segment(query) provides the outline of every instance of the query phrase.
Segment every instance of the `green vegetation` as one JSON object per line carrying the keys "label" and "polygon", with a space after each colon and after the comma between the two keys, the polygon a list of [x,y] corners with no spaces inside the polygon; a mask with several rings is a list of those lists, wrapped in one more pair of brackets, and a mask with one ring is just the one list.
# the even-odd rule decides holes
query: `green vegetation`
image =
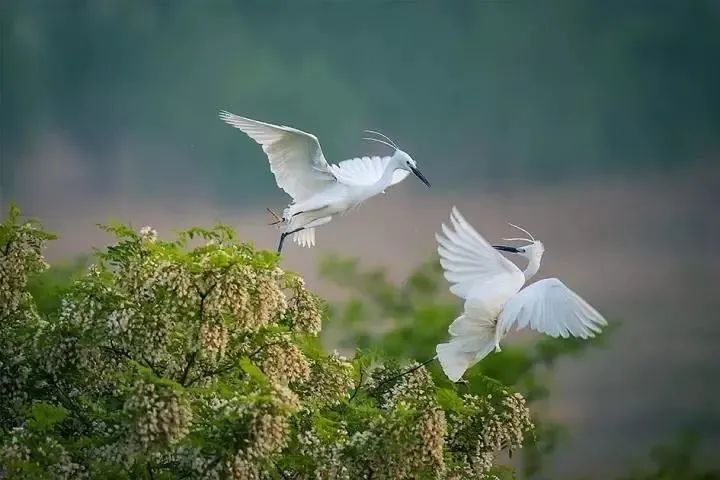
{"label": "green vegetation", "polygon": [[[407,359],[426,360],[434,355],[436,344],[446,338],[448,326],[457,315],[457,299],[448,294],[439,263],[436,258],[414,271],[403,285],[397,286],[388,281],[383,270],[361,271],[355,261],[330,257],[324,262],[322,270],[325,276],[339,284],[350,288],[357,296],[343,304],[335,306],[331,322],[324,331],[329,341],[338,342],[347,348],[373,349],[397,360]],[[578,355],[588,348],[602,344],[614,328],[614,324],[589,342],[572,338],[566,339],[541,336],[529,346],[512,344],[503,347],[501,352],[492,354],[469,370],[464,377],[469,381],[465,387],[469,393],[483,392],[489,380],[512,386],[523,393],[534,409],[535,436],[529,439],[523,452],[523,471],[527,477],[542,472],[544,459],[553,453],[565,433],[561,425],[541,419],[541,401],[547,399],[550,393],[546,386],[546,380],[557,360],[563,356]],[[436,362],[430,367],[439,377],[443,374]]]}
{"label": "green vegetation", "polygon": [[48,267],[42,256],[45,243],[53,237],[32,222],[22,222],[15,208],[0,227],[0,390],[0,472],[7,478],[284,478],[354,479],[359,478],[509,478],[511,469],[494,465],[498,452],[518,450],[533,427],[524,396],[495,381],[474,382],[471,391],[421,367],[403,376],[406,364],[365,352],[350,360],[323,351],[317,339],[324,310],[323,303],[305,288],[301,277],[278,268],[278,255],[236,241],[233,230],[221,225],[209,230],[196,228],[181,232],[174,241],[161,241],[149,226],[137,232],[121,224],[103,227],[117,237],[117,243],[98,253],[88,269],[63,286],[58,273],[40,274]]}
{"label": "green vegetation", "polygon": [[[352,294],[350,299],[332,307],[331,320],[323,331],[325,342],[349,349],[357,348],[380,352],[390,358],[400,361],[408,358],[423,361],[433,356],[436,344],[447,337],[447,327],[457,315],[459,306],[455,297],[449,295],[439,262],[435,258],[416,269],[403,284],[398,286],[389,281],[383,269],[362,270],[355,260],[329,256],[321,267],[326,278],[348,289]],[[482,392],[490,382],[497,381],[522,393],[531,409],[534,432],[526,441],[520,459],[522,478],[556,479],[547,472],[546,464],[553,455],[561,455],[563,443],[572,441],[563,425],[545,418],[543,404],[552,395],[547,386],[556,364],[561,358],[581,356],[588,348],[602,347],[619,325],[615,320],[597,337],[589,341],[572,338],[565,339],[540,336],[528,343],[504,345],[502,351],[488,356],[464,375],[468,382],[463,388],[470,393]],[[650,453],[653,466],[633,469],[619,480],[720,480],[720,471],[704,469],[699,458],[703,439],[683,431],[671,445],[659,445]],[[437,376],[443,376],[437,363],[427,367]],[[590,474],[586,479],[599,478]]]}
{"label": "green vegetation", "polygon": [[[457,310],[453,299],[447,296],[436,260],[422,266],[400,287],[389,282],[382,271],[362,271],[353,260],[328,259],[322,267],[326,276],[355,291],[355,298],[330,307],[306,289],[300,276],[279,269],[277,255],[237,241],[231,228],[221,225],[210,229],[192,228],[170,241],[160,240],[149,226],[137,231],[119,224],[103,227],[117,237],[116,243],[96,253],[89,268],[84,260],[62,267],[49,268],[42,255],[46,242],[55,238],[33,221],[23,221],[14,207],[0,229],[0,478],[96,478],[377,479],[416,478],[479,479],[544,478],[544,461],[567,439],[562,427],[543,418],[542,402],[550,393],[545,384],[557,360],[603,342],[605,335],[592,343],[544,338],[526,345],[510,345],[469,370],[466,383],[450,384],[434,362],[423,368],[417,361],[428,360]],[[657,447],[651,454],[654,465],[628,473],[621,480],[718,480],[720,473],[698,467],[699,438],[685,434],[673,445]],[[352,359],[324,351],[318,336],[325,318],[324,341],[354,353]],[[509,454],[515,464],[520,450],[521,471],[504,464]]]}

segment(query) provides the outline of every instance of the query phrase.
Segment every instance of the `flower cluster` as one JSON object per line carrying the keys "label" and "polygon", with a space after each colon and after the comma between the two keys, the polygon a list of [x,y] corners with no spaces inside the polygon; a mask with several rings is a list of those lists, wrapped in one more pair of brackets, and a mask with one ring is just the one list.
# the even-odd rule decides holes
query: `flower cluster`
{"label": "flower cluster", "polygon": [[[217,462],[213,472],[221,478],[235,478],[258,479],[268,477],[268,472],[274,468],[271,458],[280,453],[291,437],[291,417],[300,409],[300,400],[294,392],[284,385],[272,383],[264,387],[256,386],[243,394],[236,393],[224,398],[215,394],[203,402],[204,418],[214,424],[209,440],[214,441],[217,434],[224,440],[229,432],[233,437],[228,446],[232,448],[223,463]],[[205,473],[209,462],[195,459],[194,476],[207,476],[196,469],[200,467]],[[217,425],[226,425],[230,430],[217,429]]]}
{"label": "flower cluster", "polygon": [[311,363],[309,378],[301,384],[296,386],[297,390],[303,394],[307,402],[311,401],[318,406],[331,406],[336,405],[346,398],[353,387],[353,366],[346,358],[335,352],[320,360],[316,360]]}
{"label": "flower cluster", "polygon": [[297,439],[297,452],[307,458],[312,458],[314,462],[312,474],[307,477],[319,480],[351,480],[350,466],[346,459],[346,450],[349,444],[347,430],[341,423],[333,433],[334,435],[333,441],[322,440],[314,428],[300,429]]}
{"label": "flower cluster", "polygon": [[266,348],[263,355],[264,359],[261,364],[263,372],[273,381],[285,384],[293,382],[301,382],[310,378],[310,364],[300,348],[288,339],[285,339],[271,344]]}
{"label": "flower cluster", "polygon": [[134,438],[141,448],[145,449],[152,445],[166,446],[176,443],[185,437],[189,432],[189,428],[192,417],[192,411],[186,401],[172,388],[143,380],[138,380],[134,386],[132,393],[126,401],[124,407],[124,411],[133,421],[132,429]]}
{"label": "flower cluster", "polygon": [[498,399],[491,394],[483,396],[471,395],[464,395],[465,410],[461,413],[455,412],[449,415],[449,436],[448,441],[452,449],[463,452],[464,456],[462,464],[464,470],[478,475],[487,473],[494,464],[494,459],[500,451],[507,449],[514,450],[522,447],[526,434],[532,430],[533,426],[524,397],[518,393],[511,394],[504,389]]}
{"label": "flower cluster", "polygon": [[444,471],[444,454],[445,438],[447,431],[446,419],[444,411],[440,408],[436,407],[422,414],[419,420],[418,431],[421,447],[420,458],[427,458],[430,465],[436,465],[439,472]]}
{"label": "flower cluster", "polygon": [[42,254],[47,240],[53,237],[38,229],[33,222],[17,223],[17,215],[11,214],[11,218],[0,226],[0,320],[6,321],[22,307],[28,308],[31,304],[29,295],[25,289],[29,275],[44,270],[48,267]]}
{"label": "flower cluster", "polygon": [[[381,368],[372,376],[374,380],[351,402],[340,407],[342,411],[350,407],[346,417],[349,421],[326,418],[317,418],[300,423],[297,428],[300,433],[292,448],[313,464],[307,474],[308,478],[329,479],[379,478],[385,479],[442,478],[445,472],[446,422],[444,411],[427,392],[433,390],[434,384],[428,372],[421,367],[410,374],[394,378],[398,372],[394,369]],[[389,391],[368,393],[387,386]]]}
{"label": "flower cluster", "polygon": [[[373,478],[398,479],[409,479],[431,474],[441,476],[445,473],[444,452],[446,429],[445,414],[434,398],[435,385],[427,369],[420,367],[397,379],[393,371],[384,369],[376,373],[374,385],[382,407],[382,414],[371,426],[370,430],[373,434],[369,438],[366,434],[356,435],[352,440],[360,442],[358,446],[376,452],[368,461],[366,466],[373,474]],[[389,383],[387,390],[381,390]]]}
{"label": "flower cluster", "polygon": [[157,239],[157,231],[150,226],[143,226],[139,232],[141,237],[144,241],[151,242],[155,242]]}
{"label": "flower cluster", "polygon": [[285,273],[280,268],[275,268],[269,271],[265,270],[261,271],[255,282],[256,294],[254,297],[254,316],[259,326],[265,326],[278,319],[285,311],[287,307],[287,300],[283,290],[281,281]]}
{"label": "flower cluster", "polygon": [[224,355],[228,342],[229,336],[229,332],[225,325],[218,323],[214,324],[206,324],[201,327],[201,341],[204,352],[208,355],[217,359],[221,359]]}
{"label": "flower cluster", "polygon": [[[12,429],[0,445],[0,472],[4,478],[50,478],[62,480],[88,479],[88,473],[83,466],[73,461],[68,451],[60,443],[50,436],[21,427]],[[36,476],[38,472],[46,472],[46,476]]]}
{"label": "flower cluster", "polygon": [[30,276],[43,271],[48,266],[43,257],[43,250],[46,243],[53,236],[41,230],[34,222],[20,222],[19,211],[11,206],[8,218],[0,224],[0,393],[0,428],[5,427],[11,428],[18,424],[18,415],[26,401],[32,398],[29,390],[33,374],[30,347],[34,343],[35,331],[42,323],[32,298],[26,287]]}
{"label": "flower cluster", "polygon": [[306,289],[303,279],[297,276],[287,279],[288,288],[291,288],[294,292],[290,308],[288,310],[288,317],[292,327],[295,331],[316,335],[320,332],[322,320],[322,304],[319,298]]}
{"label": "flower cluster", "polygon": [[[379,370],[374,376],[375,383],[383,386],[387,381],[390,385],[386,388],[380,390],[382,404],[387,408],[392,408],[399,402],[406,402],[411,401],[426,405],[434,404],[434,400],[435,387],[428,370],[424,368],[418,368],[413,371],[405,375],[397,381],[393,382],[392,378],[395,372],[393,370],[385,371],[385,369]],[[415,363],[411,368],[418,367]],[[390,379],[385,378],[389,373]]]}
{"label": "flower cluster", "polygon": [[249,443],[247,447],[236,454],[227,462],[227,472],[229,478],[238,479],[261,479],[266,470],[267,464],[266,460],[272,455],[279,452],[286,445],[289,433],[289,423],[287,417],[283,415],[273,415],[269,413],[257,413],[251,422]]}

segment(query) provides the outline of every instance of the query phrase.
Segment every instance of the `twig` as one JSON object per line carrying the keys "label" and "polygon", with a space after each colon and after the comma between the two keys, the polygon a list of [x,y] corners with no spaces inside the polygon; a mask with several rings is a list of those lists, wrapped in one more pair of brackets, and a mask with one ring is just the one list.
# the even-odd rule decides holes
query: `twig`
{"label": "twig", "polygon": [[208,464],[204,470],[203,475],[208,472],[214,468],[221,462],[222,458],[218,455],[213,461]]}
{"label": "twig", "polygon": [[357,385],[354,391],[347,401],[352,402],[354,398],[355,398],[363,384],[364,376],[364,370],[360,368],[360,377]]}
{"label": "twig", "polygon": [[[193,352],[188,355],[186,355],[187,361],[185,368],[181,376],[179,383],[184,386],[186,385],[187,378],[191,368],[195,363],[199,349],[195,349]],[[208,288],[205,292],[199,293],[200,297],[199,314],[200,323],[202,324],[204,317],[205,302],[207,298],[217,285],[217,282]]]}
{"label": "twig", "polygon": [[282,342],[269,342],[267,343],[262,345],[248,355],[248,358],[252,359],[266,348],[272,345],[277,344]]}
{"label": "twig", "polygon": [[194,350],[194,351],[186,356],[187,362],[180,379],[179,382],[181,385],[186,386],[187,377],[191,368],[194,364],[196,359],[198,350]]}
{"label": "twig", "polygon": [[[119,348],[110,340],[110,346],[102,345],[99,347],[109,352],[129,360],[135,361],[131,354],[126,350]],[[162,377],[155,365],[154,365],[144,356],[140,356],[145,363],[157,377]]]}
{"label": "twig", "polygon": [[380,390],[380,387],[392,381],[417,370],[422,367],[426,366],[438,357],[433,357],[421,363],[406,371],[388,378],[379,383],[372,391],[377,392]]}
{"label": "twig", "polygon": [[273,460],[271,458],[271,461],[275,467],[277,471],[284,480],[291,480],[285,474],[278,464]]}
{"label": "twig", "polygon": [[236,363],[231,363],[220,368],[213,370],[206,370],[196,377],[189,380],[185,385],[187,387],[191,386],[198,381],[205,378],[224,373],[231,370],[236,367]]}

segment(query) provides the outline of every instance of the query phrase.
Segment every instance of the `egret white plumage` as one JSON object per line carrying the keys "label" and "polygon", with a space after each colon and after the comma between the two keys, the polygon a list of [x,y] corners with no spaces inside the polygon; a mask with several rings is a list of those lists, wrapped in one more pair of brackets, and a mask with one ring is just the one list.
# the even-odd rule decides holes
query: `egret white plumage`
{"label": "egret white plumage", "polygon": [[394,148],[393,156],[377,157],[360,157],[347,160],[331,165],[325,159],[318,140],[314,135],[291,127],[274,125],[221,111],[219,117],[232,126],[239,129],[261,145],[269,160],[277,185],[292,197],[293,201],[283,212],[282,218],[279,222],[282,231],[278,248],[280,253],[286,236],[292,235],[295,242],[308,248],[315,244],[315,228],[331,221],[336,214],[343,214],[404,179],[411,171],[429,187],[429,182],[417,168],[416,162],[387,137],[377,132],[365,131],[384,138],[365,138]]}
{"label": "egret white plumage", "polygon": [[[466,370],[490,353],[494,349],[499,352],[501,339],[515,326],[517,330],[527,327],[554,337],[592,337],[608,323],[595,309],[556,278],[544,279],[522,288],[538,271],[544,251],[544,245],[525,230],[514,226],[527,234],[529,238],[504,239],[526,241],[527,245],[516,247],[490,244],[465,220],[454,206],[450,217],[451,227],[442,224],[443,235],[436,235],[441,264],[446,278],[451,284],[450,291],[465,300],[464,311],[449,327],[450,341],[436,346],[437,356],[446,375],[453,381],[458,381]],[[509,252],[526,258],[528,263],[524,272],[497,251]]]}

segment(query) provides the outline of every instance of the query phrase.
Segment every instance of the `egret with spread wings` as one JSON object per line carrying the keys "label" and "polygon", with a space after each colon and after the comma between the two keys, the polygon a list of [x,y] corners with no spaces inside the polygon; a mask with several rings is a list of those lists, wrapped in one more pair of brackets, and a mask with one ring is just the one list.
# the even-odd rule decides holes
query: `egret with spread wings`
{"label": "egret with spread wings", "polygon": [[261,145],[270,162],[270,168],[275,176],[277,185],[292,197],[293,201],[283,212],[282,218],[279,222],[282,231],[278,248],[280,253],[286,236],[293,235],[294,242],[310,248],[315,242],[315,228],[331,221],[335,215],[344,213],[406,178],[411,171],[429,187],[429,182],[417,168],[416,162],[405,152],[401,150],[388,138],[376,132],[367,131],[381,136],[386,140],[367,138],[384,144],[394,149],[393,155],[384,157],[360,157],[347,160],[331,165],[326,161],[317,138],[313,135],[291,127],[274,125],[238,116],[222,110],[219,117],[232,126],[239,129]]}
{"label": "egret with spread wings", "polygon": [[[544,251],[544,245],[525,230],[518,228],[529,235],[528,239],[510,239],[530,242],[523,246],[492,246],[463,218],[457,209],[453,207],[450,226],[442,225],[443,235],[436,235],[441,264],[446,278],[451,284],[450,291],[465,301],[463,313],[449,327],[450,341],[436,346],[437,357],[450,380],[458,381],[467,369],[490,353],[493,349],[500,350],[499,341],[514,327],[518,329],[527,327],[554,337],[579,337],[584,339],[595,336],[607,322],[595,309],[556,278],[544,279],[522,288],[538,271]],[[524,272],[497,251],[512,253],[526,258],[528,263]]]}

